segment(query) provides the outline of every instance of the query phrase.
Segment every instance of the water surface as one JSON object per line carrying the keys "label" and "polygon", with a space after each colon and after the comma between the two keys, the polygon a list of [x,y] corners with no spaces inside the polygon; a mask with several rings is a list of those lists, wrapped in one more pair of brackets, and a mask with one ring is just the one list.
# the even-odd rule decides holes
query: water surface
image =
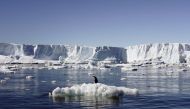
{"label": "water surface", "polygon": [[[6,77],[10,77],[6,84],[0,84],[0,108],[5,108],[32,109],[36,108],[57,109],[79,108],[90,109],[106,109],[110,108],[131,109],[161,109],[190,109],[190,72],[178,72],[174,69],[155,69],[145,68],[137,71],[131,71],[121,72],[120,70],[116,69],[104,71],[96,70],[73,70],[61,69],[57,70],[39,69],[35,69],[21,70],[13,74],[6,74],[0,73],[0,79],[4,79]],[[135,88],[139,89],[140,93],[138,96],[125,96],[119,99],[111,99],[96,97],[67,97],[63,99],[55,99],[48,97],[48,93],[52,91],[55,87],[67,87],[71,86],[75,84],[79,84],[93,82],[93,78],[88,75],[88,73],[94,73],[98,78],[100,82],[108,85],[123,86],[131,88]],[[30,74],[36,78],[29,80],[25,78]],[[120,80],[125,76],[126,80]],[[57,81],[54,83],[51,81]]]}

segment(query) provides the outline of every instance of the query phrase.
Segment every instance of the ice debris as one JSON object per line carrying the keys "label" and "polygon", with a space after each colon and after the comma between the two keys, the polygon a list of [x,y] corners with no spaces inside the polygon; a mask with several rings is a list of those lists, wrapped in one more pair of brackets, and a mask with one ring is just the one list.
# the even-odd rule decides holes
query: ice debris
{"label": "ice debris", "polygon": [[128,79],[124,77],[119,80],[126,80]]}
{"label": "ice debris", "polygon": [[6,80],[0,80],[1,85],[2,84],[5,84],[6,82]]}
{"label": "ice debris", "polygon": [[54,84],[58,81],[52,80],[51,83]]}
{"label": "ice debris", "polygon": [[26,76],[26,79],[31,80],[29,79],[34,79],[34,76]]}

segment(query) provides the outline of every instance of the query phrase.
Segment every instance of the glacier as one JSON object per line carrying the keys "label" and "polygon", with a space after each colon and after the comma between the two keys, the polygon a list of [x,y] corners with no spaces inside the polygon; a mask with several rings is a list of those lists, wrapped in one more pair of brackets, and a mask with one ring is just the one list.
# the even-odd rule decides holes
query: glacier
{"label": "glacier", "polygon": [[41,45],[43,44],[35,45],[20,44],[6,43],[0,43],[0,63],[14,62],[18,62],[22,63],[26,61],[26,62],[30,63],[34,62],[39,61],[39,60],[44,62],[48,60],[57,61],[61,60],[66,63],[87,63],[91,62],[124,63],[130,63],[149,62],[153,62],[158,61],[170,64],[189,63],[190,63],[190,44],[182,43],[160,43],[146,44],[124,47],[117,47],[103,46],[95,47],[67,45]]}

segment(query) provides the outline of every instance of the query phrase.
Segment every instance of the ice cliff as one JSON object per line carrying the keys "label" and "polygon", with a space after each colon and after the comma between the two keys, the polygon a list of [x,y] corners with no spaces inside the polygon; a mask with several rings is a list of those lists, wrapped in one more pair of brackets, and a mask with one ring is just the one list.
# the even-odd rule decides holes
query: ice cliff
{"label": "ice cliff", "polygon": [[189,58],[189,52],[187,51],[190,51],[190,46],[189,44],[171,43],[159,43],[157,44],[148,44],[142,45],[130,46],[126,48],[127,50],[127,60],[128,62],[141,61],[146,61],[159,60],[164,62],[167,63],[177,64],[178,63],[186,63]]}
{"label": "ice cliff", "polygon": [[[108,61],[116,63],[124,63],[128,62],[130,63],[135,62],[152,61],[154,60],[158,61],[162,61],[166,63],[178,64],[179,63],[190,63],[190,46],[189,44],[179,43],[168,43],[148,44],[132,46],[129,46],[125,48],[119,47],[111,47],[107,46],[95,47],[80,46],[58,45],[36,45],[16,44],[4,43],[0,43],[0,58],[6,57],[14,57],[14,59],[18,60],[23,57],[30,57],[31,59],[38,60],[58,60],[61,58],[64,62],[69,63],[87,63],[91,61],[102,61],[106,62]],[[0,60],[2,64],[3,59],[0,59]]]}
{"label": "ice cliff", "polygon": [[60,58],[66,62],[67,63],[87,63],[90,61],[102,61],[106,60],[109,61],[109,59],[114,59],[115,63],[120,62],[126,62],[126,51],[124,48],[114,47],[109,47],[105,46],[99,47],[92,47],[80,46],[52,45],[32,45],[18,44],[0,43],[0,55],[3,56],[10,56],[12,59],[12,57],[18,60],[22,57],[32,57],[33,59],[40,60],[59,60]]}

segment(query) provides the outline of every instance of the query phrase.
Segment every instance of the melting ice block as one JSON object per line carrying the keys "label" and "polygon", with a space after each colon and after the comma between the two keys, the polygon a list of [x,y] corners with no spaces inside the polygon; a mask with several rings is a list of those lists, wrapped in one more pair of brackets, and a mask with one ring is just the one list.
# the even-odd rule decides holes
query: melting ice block
{"label": "melting ice block", "polygon": [[75,85],[71,87],[66,87],[62,88],[58,87],[53,90],[52,93],[52,97],[57,97],[74,96],[91,96],[102,97],[106,97],[110,98],[119,97],[127,95],[137,95],[138,93],[138,89],[132,89],[124,87],[109,86],[101,83],[93,84],[95,83],[87,83],[89,84],[84,83],[83,84],[77,85]]}

